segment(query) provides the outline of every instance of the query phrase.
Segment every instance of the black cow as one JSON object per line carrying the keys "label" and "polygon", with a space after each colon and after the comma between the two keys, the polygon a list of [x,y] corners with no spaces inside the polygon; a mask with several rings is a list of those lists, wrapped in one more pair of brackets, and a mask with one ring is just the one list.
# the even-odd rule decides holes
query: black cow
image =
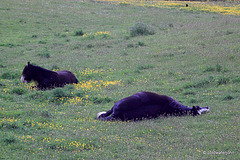
{"label": "black cow", "polygon": [[156,118],[161,115],[166,115],[164,116],[170,115],[174,116],[193,115],[193,116],[197,115],[201,115],[201,113],[205,112],[209,112],[210,109],[208,107],[204,107],[194,106],[190,108],[181,104],[172,98],[168,96],[164,95],[159,95],[155,93],[147,92],[139,92],[129,97],[122,99],[115,103],[111,110],[110,110],[106,112],[99,112],[97,116],[97,119],[110,121],[111,120],[120,120],[124,121],[133,120],[140,120],[145,119]]}
{"label": "black cow", "polygon": [[35,81],[37,84],[37,88],[41,90],[50,89],[56,87],[62,87],[67,84],[79,83],[78,82],[78,81],[72,72],[64,70],[65,71],[59,71],[55,72],[50,70],[45,69],[41,67],[30,64],[30,62],[28,62],[28,63],[23,70],[21,77],[21,81],[26,83],[28,82]]}

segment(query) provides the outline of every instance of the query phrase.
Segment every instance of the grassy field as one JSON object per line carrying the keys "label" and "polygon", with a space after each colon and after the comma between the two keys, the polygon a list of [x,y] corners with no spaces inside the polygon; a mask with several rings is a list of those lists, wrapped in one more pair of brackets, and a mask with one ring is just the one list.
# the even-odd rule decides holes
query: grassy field
{"label": "grassy field", "polygon": [[[122,1],[114,2],[67,0],[31,0],[1,0],[0,7],[0,149],[0,159],[179,159],[239,159],[240,141],[239,115],[240,75],[240,18],[238,14],[231,14],[227,15],[221,12],[202,11],[196,7],[190,10],[179,7],[167,7],[136,5]],[[170,96],[182,103],[189,106],[197,105],[210,107],[210,113],[195,117],[190,116],[182,117],[162,117],[155,119],[136,122],[104,122],[95,120],[98,112],[109,110],[117,100],[133,94],[140,91],[150,91]],[[81,83],[45,91],[31,90],[34,83],[24,84],[20,82],[21,73],[28,60],[35,64],[51,70],[71,70]],[[227,6],[240,6],[232,2],[223,4]],[[219,3],[211,3],[212,6],[219,6]]]}

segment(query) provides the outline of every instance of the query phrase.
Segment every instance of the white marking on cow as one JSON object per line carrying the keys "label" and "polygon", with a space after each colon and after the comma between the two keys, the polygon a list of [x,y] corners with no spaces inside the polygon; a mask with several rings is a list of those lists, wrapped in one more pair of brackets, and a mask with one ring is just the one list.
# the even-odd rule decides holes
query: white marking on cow
{"label": "white marking on cow", "polygon": [[199,110],[198,109],[198,114],[201,115],[203,113],[209,112],[210,110],[211,109],[203,108]]}
{"label": "white marking on cow", "polygon": [[101,112],[97,113],[97,117],[98,119],[101,115],[107,113],[103,111],[104,112]]}
{"label": "white marking on cow", "polygon": [[24,77],[25,76],[21,75],[21,80],[23,83],[27,83],[27,82]]}

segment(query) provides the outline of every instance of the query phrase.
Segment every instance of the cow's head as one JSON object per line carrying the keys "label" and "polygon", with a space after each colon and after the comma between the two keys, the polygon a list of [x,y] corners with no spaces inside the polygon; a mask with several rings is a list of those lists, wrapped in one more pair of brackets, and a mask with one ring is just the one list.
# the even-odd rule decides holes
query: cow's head
{"label": "cow's head", "polygon": [[21,81],[25,83],[27,83],[31,81],[33,77],[32,76],[33,72],[32,74],[32,69],[33,65],[29,64],[31,63],[29,61],[23,70],[22,74],[21,75]]}
{"label": "cow's head", "polygon": [[193,106],[191,112],[191,114],[195,116],[196,115],[201,115],[203,113],[209,112],[210,111],[209,107],[205,107]]}

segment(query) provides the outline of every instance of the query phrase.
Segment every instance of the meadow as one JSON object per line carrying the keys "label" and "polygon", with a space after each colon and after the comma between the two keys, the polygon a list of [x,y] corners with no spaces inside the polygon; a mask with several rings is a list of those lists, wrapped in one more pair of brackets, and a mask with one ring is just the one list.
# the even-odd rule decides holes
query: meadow
{"label": "meadow", "polygon": [[[239,112],[240,82],[240,30],[239,3],[234,1],[230,2],[189,2],[189,7],[183,2],[151,2],[147,1],[93,0],[89,1],[73,0],[31,0],[1,0],[0,7],[0,141],[0,159],[179,159],[239,159],[240,141]],[[194,117],[190,116],[180,117],[160,117],[156,119],[133,122],[105,122],[96,120],[97,112],[109,110],[116,101],[140,91],[149,91],[170,96],[187,106],[197,105],[210,107],[209,113]],[[80,82],[76,84],[50,90],[42,91],[30,88],[34,83],[24,84],[20,81],[21,73],[28,60],[32,63],[51,70],[69,70],[73,72]]]}

